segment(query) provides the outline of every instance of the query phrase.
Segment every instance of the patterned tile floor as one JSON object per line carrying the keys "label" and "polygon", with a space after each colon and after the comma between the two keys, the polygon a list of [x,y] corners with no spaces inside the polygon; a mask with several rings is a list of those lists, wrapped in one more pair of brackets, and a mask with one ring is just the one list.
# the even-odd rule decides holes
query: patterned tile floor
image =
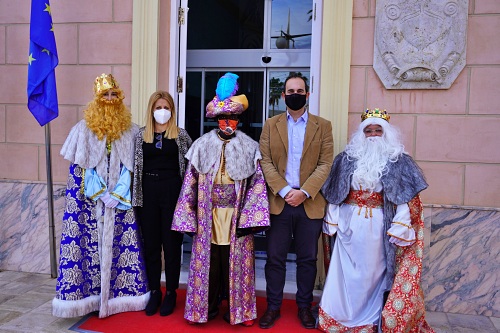
{"label": "patterned tile floor", "polygon": [[[55,279],[51,278],[49,274],[39,274],[8,271],[0,271],[0,332],[72,332],[79,331],[72,328],[82,317],[68,319],[56,318],[51,315],[51,301],[54,296],[55,284]],[[470,333],[475,332],[495,333],[500,332],[500,318],[448,313],[427,312],[428,323],[435,329],[436,333]],[[256,263],[257,269],[257,284],[258,296],[265,296],[265,280],[263,276],[264,260],[258,259]],[[285,297],[293,299],[295,294],[294,265],[292,261],[288,268],[289,274],[287,284],[285,288]],[[186,285],[189,256],[184,259],[181,275],[181,288]],[[317,291],[315,295],[316,300],[320,297],[321,292]]]}

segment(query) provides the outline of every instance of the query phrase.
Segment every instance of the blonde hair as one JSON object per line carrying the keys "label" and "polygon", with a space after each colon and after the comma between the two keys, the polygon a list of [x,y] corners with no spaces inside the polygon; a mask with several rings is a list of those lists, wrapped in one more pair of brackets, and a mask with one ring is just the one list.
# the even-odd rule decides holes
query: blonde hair
{"label": "blonde hair", "polygon": [[173,139],[178,137],[179,129],[177,125],[177,120],[175,107],[173,99],[171,95],[167,91],[158,90],[151,95],[149,100],[148,105],[145,122],[145,129],[143,137],[143,141],[147,143],[152,143],[153,141],[155,120],[153,115],[155,110],[154,109],[155,103],[160,99],[166,100],[170,111],[171,111],[171,116],[167,124],[167,128],[164,137],[168,139]]}
{"label": "blonde hair", "polygon": [[122,89],[112,89],[112,90],[117,92],[118,95],[116,99],[108,100],[102,96],[111,89],[107,89],[94,97],[96,98],[89,103],[84,111],[84,118],[89,129],[94,133],[95,133],[99,140],[103,140],[105,136],[108,143],[115,141],[120,138],[122,133],[131,128],[132,120],[131,114],[127,107],[123,103],[124,95]]}

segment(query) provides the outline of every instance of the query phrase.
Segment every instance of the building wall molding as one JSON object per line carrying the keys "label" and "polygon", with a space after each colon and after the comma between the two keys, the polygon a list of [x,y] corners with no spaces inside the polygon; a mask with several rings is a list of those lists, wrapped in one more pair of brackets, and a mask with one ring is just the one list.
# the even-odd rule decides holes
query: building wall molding
{"label": "building wall molding", "polygon": [[323,26],[321,60],[320,108],[320,115],[332,122],[334,141],[334,153],[337,154],[342,151],[347,143],[350,76],[351,54],[352,22],[353,0],[347,1],[323,1]]}
{"label": "building wall molding", "polygon": [[131,90],[131,101],[132,121],[143,126],[144,124],[146,108],[151,93],[157,90],[158,80],[158,64],[159,12],[159,0],[147,0],[149,1],[133,0],[133,7],[132,38],[132,59]]}

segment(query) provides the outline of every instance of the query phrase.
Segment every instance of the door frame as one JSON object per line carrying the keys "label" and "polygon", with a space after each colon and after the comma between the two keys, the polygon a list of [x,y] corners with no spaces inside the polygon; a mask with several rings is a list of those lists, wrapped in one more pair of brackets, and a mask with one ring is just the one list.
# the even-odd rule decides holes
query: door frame
{"label": "door frame", "polygon": [[169,88],[174,100],[177,104],[178,126],[184,128],[186,114],[185,110],[186,74],[186,63],[187,59],[186,55],[187,49],[187,33],[188,13],[189,9],[188,4],[188,0],[172,0],[170,7],[170,55],[175,55],[170,57],[169,68]]}

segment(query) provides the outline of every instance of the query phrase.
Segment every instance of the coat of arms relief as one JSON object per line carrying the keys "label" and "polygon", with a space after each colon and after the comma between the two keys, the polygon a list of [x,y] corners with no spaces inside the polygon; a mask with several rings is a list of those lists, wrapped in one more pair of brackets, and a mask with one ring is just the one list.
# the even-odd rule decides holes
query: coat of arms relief
{"label": "coat of arms relief", "polygon": [[374,53],[374,68],[384,85],[388,89],[448,89],[465,66],[466,60],[466,40],[468,9],[468,0],[377,0],[376,9]]}

